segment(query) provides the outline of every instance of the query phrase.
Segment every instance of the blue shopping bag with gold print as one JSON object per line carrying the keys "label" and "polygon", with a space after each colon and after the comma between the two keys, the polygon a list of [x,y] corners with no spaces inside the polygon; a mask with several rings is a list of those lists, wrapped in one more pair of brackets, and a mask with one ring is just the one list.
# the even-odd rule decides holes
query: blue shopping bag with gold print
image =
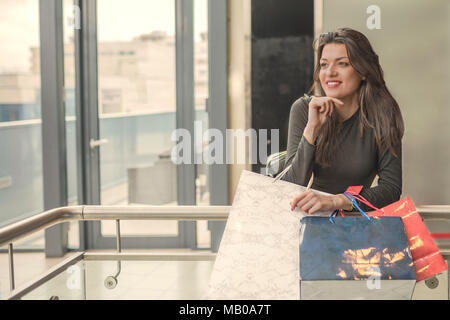
{"label": "blue shopping bag with gold print", "polygon": [[304,217],[301,222],[299,255],[300,259],[300,299],[411,299],[416,281],[416,274],[402,219],[398,217],[369,217],[362,211],[363,217],[335,217],[335,212],[330,218],[313,216]]}

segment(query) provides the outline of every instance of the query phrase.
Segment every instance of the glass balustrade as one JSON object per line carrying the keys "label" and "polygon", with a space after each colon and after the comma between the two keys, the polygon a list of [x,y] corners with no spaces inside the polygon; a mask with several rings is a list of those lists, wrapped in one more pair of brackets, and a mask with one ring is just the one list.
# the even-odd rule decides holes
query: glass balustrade
{"label": "glass balustrade", "polygon": [[[59,274],[22,297],[23,300],[47,300],[51,299],[70,300],[118,300],[137,299],[154,300],[158,299],[169,300],[202,300],[206,292],[214,261],[87,261],[83,260],[62,270]],[[119,268],[121,272],[117,275]]]}

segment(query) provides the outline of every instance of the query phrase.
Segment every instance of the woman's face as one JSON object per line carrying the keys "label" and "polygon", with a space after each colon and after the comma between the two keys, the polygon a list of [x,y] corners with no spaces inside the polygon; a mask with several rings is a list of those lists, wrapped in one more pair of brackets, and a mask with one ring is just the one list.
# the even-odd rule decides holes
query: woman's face
{"label": "woman's face", "polygon": [[319,79],[326,96],[342,99],[349,97],[352,97],[355,93],[356,95],[361,83],[364,78],[356,71],[350,63],[345,44],[326,44],[323,49],[320,61],[320,66]]}

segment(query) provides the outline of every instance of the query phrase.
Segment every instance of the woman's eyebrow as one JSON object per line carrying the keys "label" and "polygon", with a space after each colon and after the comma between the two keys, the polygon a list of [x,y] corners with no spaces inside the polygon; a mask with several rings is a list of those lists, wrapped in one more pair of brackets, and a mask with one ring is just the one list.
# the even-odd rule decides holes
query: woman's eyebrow
{"label": "woman's eyebrow", "polygon": [[[339,60],[344,59],[348,59],[348,57],[340,57],[335,59],[336,61]],[[322,60],[328,61],[328,59],[324,58],[319,59]]]}

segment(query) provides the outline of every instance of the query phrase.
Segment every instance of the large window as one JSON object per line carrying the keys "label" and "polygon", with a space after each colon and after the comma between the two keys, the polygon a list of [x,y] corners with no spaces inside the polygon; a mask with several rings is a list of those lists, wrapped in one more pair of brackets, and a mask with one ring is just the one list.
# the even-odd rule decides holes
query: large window
{"label": "large window", "polygon": [[[82,3],[82,13],[76,4],[80,1],[41,2],[37,0],[0,1],[0,40],[3,45],[0,54],[0,146],[3,151],[0,155],[0,227],[4,226],[42,212],[44,208],[43,164],[55,169],[48,160],[57,158],[56,164],[67,160],[67,202],[70,206],[85,203],[98,203],[98,186],[100,190],[100,205],[173,205],[189,203],[209,206],[209,167],[204,164],[197,165],[194,176],[192,167],[176,166],[170,155],[175,144],[172,135],[177,126],[190,126],[192,118],[201,124],[203,133],[208,129],[209,60],[208,53],[208,0],[179,1],[143,0],[100,0]],[[143,240],[152,238],[154,247],[195,246],[193,233],[197,235],[196,242],[200,247],[209,248],[209,234],[206,221],[199,222],[195,231],[194,223],[171,221],[121,221],[122,235],[133,245],[144,246]],[[91,247],[104,247],[116,232],[116,222],[105,221],[82,225],[86,236],[82,244]],[[58,112],[65,107],[65,145],[58,143],[58,156],[42,151],[48,140],[42,141],[42,135],[55,138],[54,132],[59,132],[63,120]],[[20,246],[43,249],[46,244],[42,233],[15,243],[14,247]],[[69,223],[69,249],[80,248],[79,223]],[[64,79],[59,78],[59,60],[53,65],[53,53],[60,54],[63,48],[64,62]],[[65,176],[58,176],[58,182],[50,174],[45,176],[45,185],[58,190],[56,183],[65,183]],[[46,234],[47,243],[65,242],[65,227],[62,238],[56,233]],[[177,186],[180,180],[189,192],[180,196]],[[53,204],[63,201],[66,189],[61,185],[64,194],[55,195]],[[43,44],[51,43],[43,48],[49,55],[41,58],[40,31]],[[56,38],[62,29],[63,47]],[[78,194],[81,184],[90,188]],[[41,71],[41,61],[50,65]],[[41,74],[45,82],[41,93]],[[52,10],[40,10],[40,4]],[[58,95],[63,84],[64,95]],[[41,101],[47,101],[44,106],[41,113]],[[62,26],[59,14],[62,5]],[[46,115],[58,115],[57,120]],[[189,62],[189,68],[181,67]],[[192,59],[194,69],[190,69]],[[53,83],[55,79],[63,83]]]}
{"label": "large window", "polygon": [[[0,227],[23,219],[39,212],[43,211],[43,184],[42,161],[41,117],[39,39],[39,1],[33,0],[1,0],[0,5],[0,42],[2,46],[0,53],[0,146],[1,150],[0,155]],[[32,246],[36,235],[28,244]]]}
{"label": "large window", "polygon": [[[100,147],[101,198],[102,205],[133,205],[138,204],[177,205],[176,180],[176,168],[170,157],[172,145],[171,134],[176,125],[176,94],[175,1],[147,0],[131,0],[126,3],[121,0],[98,0],[98,93],[100,136],[106,143]],[[177,221],[138,221],[121,221],[123,235],[176,235],[178,230]],[[102,235],[115,235],[115,222],[103,221],[102,226]]]}

